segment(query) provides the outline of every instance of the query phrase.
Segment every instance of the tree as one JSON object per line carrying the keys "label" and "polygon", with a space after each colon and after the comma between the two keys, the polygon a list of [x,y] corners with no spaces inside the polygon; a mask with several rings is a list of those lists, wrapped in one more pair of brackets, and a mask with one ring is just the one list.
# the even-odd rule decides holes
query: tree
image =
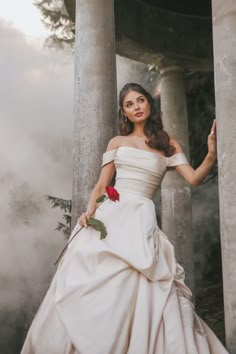
{"label": "tree", "polygon": [[70,19],[65,7],[63,0],[33,0],[34,5],[39,9],[42,15],[42,21],[46,27],[50,30],[52,34],[46,39],[45,44],[46,46],[55,47],[63,49],[66,47],[73,47],[75,37],[74,33],[75,29],[74,23]]}
{"label": "tree", "polygon": [[50,201],[53,208],[59,208],[63,211],[63,215],[64,223],[62,222],[58,222],[58,224],[56,228],[56,230],[61,231],[64,235],[66,240],[67,239],[68,239],[71,233],[71,207],[72,203],[71,200],[67,200],[60,198],[47,195],[47,199]]}

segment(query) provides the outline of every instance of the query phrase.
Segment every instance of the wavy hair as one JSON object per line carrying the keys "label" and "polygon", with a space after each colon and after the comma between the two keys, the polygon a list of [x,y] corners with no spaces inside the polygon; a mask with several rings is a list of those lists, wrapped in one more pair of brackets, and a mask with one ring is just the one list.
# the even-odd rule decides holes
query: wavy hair
{"label": "wavy hair", "polygon": [[174,146],[170,145],[170,140],[169,136],[167,132],[163,130],[162,115],[155,101],[151,95],[140,85],[136,83],[127,83],[121,90],[119,96],[119,104],[118,127],[119,131],[122,136],[126,136],[133,132],[134,124],[127,118],[125,116],[123,112],[123,105],[124,99],[128,92],[133,91],[137,92],[145,96],[149,103],[150,107],[150,114],[144,126],[144,133],[148,139],[144,142],[150,147],[164,152],[167,157],[171,156],[175,150]]}

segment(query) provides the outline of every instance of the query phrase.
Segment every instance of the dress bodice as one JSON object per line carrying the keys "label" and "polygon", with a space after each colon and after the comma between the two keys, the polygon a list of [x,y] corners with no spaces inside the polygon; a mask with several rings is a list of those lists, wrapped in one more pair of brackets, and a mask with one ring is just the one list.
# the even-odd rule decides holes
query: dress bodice
{"label": "dress bodice", "polygon": [[120,191],[124,191],[129,192],[149,198],[152,198],[156,190],[161,184],[161,182],[168,168],[177,166],[183,164],[189,164],[189,163],[184,153],[179,153],[175,154],[170,157],[165,157],[159,153],[141,149],[127,146],[122,146],[104,153],[102,165],[103,166],[112,161],[114,161],[116,169],[116,188]]}

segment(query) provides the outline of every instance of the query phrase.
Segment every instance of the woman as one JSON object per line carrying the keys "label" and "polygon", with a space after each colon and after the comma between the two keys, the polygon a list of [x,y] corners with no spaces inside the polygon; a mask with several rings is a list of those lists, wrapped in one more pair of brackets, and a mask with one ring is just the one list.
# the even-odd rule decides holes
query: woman
{"label": "woman", "polygon": [[[127,84],[120,92],[119,126],[121,135],[111,139],[104,154],[101,173],[90,199],[86,211],[79,216],[78,223],[72,233],[72,238],[80,226],[84,226],[80,234],[71,242],[68,250],[59,265],[58,269],[46,296],[31,326],[21,353],[26,354],[185,354],[222,354],[227,352],[212,331],[195,313],[191,299],[191,292],[184,282],[184,270],[176,261],[173,246],[157,225],[155,209],[152,199],[168,168],[175,168],[178,173],[192,185],[198,185],[208,174],[216,160],[216,122],[213,123],[208,140],[208,153],[201,165],[195,171],[190,165],[179,143],[165,132],[151,96],[139,84]],[[107,200],[95,210],[97,198],[102,195],[117,171],[115,187],[120,195],[120,201],[115,203]],[[92,214],[106,225],[107,237],[101,241],[99,232],[87,225]]]}

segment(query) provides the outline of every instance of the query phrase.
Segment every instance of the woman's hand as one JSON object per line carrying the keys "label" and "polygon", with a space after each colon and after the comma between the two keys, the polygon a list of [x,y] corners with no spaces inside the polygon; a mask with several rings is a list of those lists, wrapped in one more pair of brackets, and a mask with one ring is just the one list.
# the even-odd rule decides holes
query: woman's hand
{"label": "woman's hand", "polygon": [[89,219],[91,216],[92,215],[88,212],[85,212],[81,214],[78,219],[77,222],[81,227],[85,227],[86,228],[88,227],[88,223]]}
{"label": "woman's hand", "polygon": [[216,157],[217,155],[217,147],[216,130],[216,119],[214,119],[211,129],[210,134],[208,136],[208,143],[207,141],[208,147],[208,152],[212,155]]}

